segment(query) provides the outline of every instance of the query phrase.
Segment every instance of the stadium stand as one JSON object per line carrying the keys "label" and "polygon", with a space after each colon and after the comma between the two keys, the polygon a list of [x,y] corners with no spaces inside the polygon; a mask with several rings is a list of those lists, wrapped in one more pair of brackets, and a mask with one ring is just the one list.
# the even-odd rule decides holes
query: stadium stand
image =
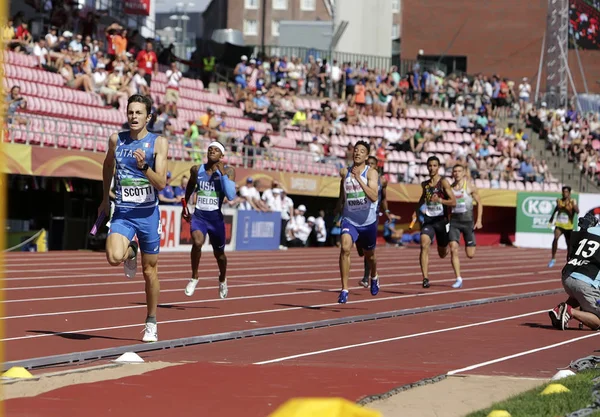
{"label": "stadium stand", "polygon": [[[512,115],[525,119],[522,97],[527,82],[525,78],[516,95],[513,82],[477,75],[470,79],[414,67],[409,74],[401,77],[394,66],[390,72],[343,63],[342,67],[308,59],[306,64],[297,58],[289,62],[275,57],[263,63],[244,57],[236,69],[233,87],[221,85],[217,93],[206,90],[201,81],[177,76],[177,66],[171,66],[168,80],[166,70],[147,74],[136,66],[141,57],[126,48],[113,61],[101,48],[101,44],[66,31],[60,37],[53,32],[35,41],[17,29],[12,37],[4,31],[4,95],[8,97],[5,141],[104,153],[108,134],[124,127],[127,96],[143,91],[154,99],[156,118],[150,126],[170,139],[169,157],[178,160],[200,160],[208,140],[217,138],[229,146],[228,164],[261,169],[334,176],[350,157],[353,143],[360,139],[369,141],[384,173],[391,183],[418,183],[426,178],[425,160],[436,154],[447,169],[457,163],[464,163],[480,188],[559,191],[560,185],[542,162],[530,155],[526,134],[510,125],[503,130],[495,121]],[[169,87],[177,91],[176,107],[168,107],[173,101]]]}

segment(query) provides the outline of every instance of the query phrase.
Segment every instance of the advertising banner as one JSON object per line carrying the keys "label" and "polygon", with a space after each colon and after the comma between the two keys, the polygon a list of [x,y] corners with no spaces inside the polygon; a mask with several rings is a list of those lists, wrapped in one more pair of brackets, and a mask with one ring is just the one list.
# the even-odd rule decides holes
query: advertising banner
{"label": "advertising banner", "polygon": [[595,214],[598,219],[600,219],[600,194],[595,194],[583,193],[579,195],[578,206],[579,204],[580,216],[584,216],[587,212],[591,211]]}
{"label": "advertising banner", "polygon": [[[186,252],[191,250],[192,243],[190,229],[190,224],[181,218],[182,206],[159,205],[162,226],[160,248],[161,252]],[[226,242],[225,251],[231,251],[235,250],[235,227],[237,215],[237,210],[229,208],[224,208],[223,211],[225,221],[226,233]],[[209,236],[207,236],[204,243],[203,248],[211,248]],[[191,213],[193,213],[193,207],[189,207]]]}
{"label": "advertising banner", "polygon": [[[105,157],[105,153],[43,147],[18,144],[6,143],[0,151],[0,156],[6,161],[2,168],[5,173],[51,177],[74,177],[102,181],[102,165]],[[269,188],[273,180],[277,180],[290,195],[305,195],[319,197],[337,198],[339,194],[339,176],[322,176],[276,171],[253,170],[240,167],[236,167],[236,183],[241,186],[245,184],[247,178],[252,177],[259,192]],[[418,201],[422,192],[421,186],[417,184],[390,183],[387,188],[387,199],[391,202],[399,202],[414,203]],[[510,190],[488,189],[480,189],[481,200],[484,206],[504,207],[516,207],[516,191]],[[188,175],[193,162],[168,160],[168,169],[172,174],[172,183],[178,183],[183,175]]]}
{"label": "advertising banner", "polygon": [[237,213],[236,250],[275,250],[279,249],[281,224],[281,214],[277,212],[266,213],[253,211],[244,211],[240,210]]}
{"label": "advertising banner", "polygon": [[[553,212],[556,206],[556,200],[562,196],[560,193],[518,192],[517,197],[517,203],[515,245],[519,247],[540,248],[551,248],[553,239],[554,227],[548,223]],[[565,241],[562,237],[559,241],[559,249],[566,249]],[[572,198],[578,201],[578,194],[572,194]],[[577,222],[577,216],[573,221]]]}
{"label": "advertising banner", "polygon": [[132,15],[137,15],[150,16],[150,0],[124,0],[124,13]]}

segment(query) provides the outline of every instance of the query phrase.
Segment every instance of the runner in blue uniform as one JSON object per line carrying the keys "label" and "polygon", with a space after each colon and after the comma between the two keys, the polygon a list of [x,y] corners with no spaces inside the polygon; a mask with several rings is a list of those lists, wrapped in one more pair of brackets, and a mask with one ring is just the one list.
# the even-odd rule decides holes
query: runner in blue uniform
{"label": "runner in blue uniform", "polygon": [[129,278],[134,278],[137,270],[137,260],[138,244],[133,239],[136,235],[142,255],[142,268],[146,286],[147,315],[144,334],[142,339],[145,343],[158,341],[156,315],[160,288],[157,269],[161,230],[160,214],[158,206],[158,194],[166,185],[168,142],[166,138],[148,132],[147,125],[151,117],[151,99],[141,95],[133,95],[128,99],[127,116],[130,130],[111,135],[107,152],[103,165],[103,201],[97,213],[110,213],[110,192],[111,182],[115,173],[115,207],[106,243],[106,254],[108,262],[113,266],[124,264],[125,275]]}
{"label": "runner in blue uniform", "polygon": [[198,283],[198,271],[202,248],[208,234],[213,251],[219,268],[219,294],[222,299],[227,297],[228,291],[226,278],[227,258],[225,251],[226,240],[225,225],[222,210],[222,204],[225,196],[229,201],[233,201],[236,197],[235,170],[229,166],[225,167],[222,161],[226,150],[221,143],[216,141],[209,144],[206,164],[193,166],[190,170],[190,178],[186,187],[185,200],[189,200],[195,190],[197,194],[197,200],[193,214],[182,213],[185,220],[191,222],[191,232],[193,243],[191,253],[192,276],[185,289],[185,295],[192,296]]}
{"label": "runner in blue uniform", "polygon": [[[387,204],[387,187],[388,183],[386,178],[380,175],[378,185],[378,202],[379,202],[377,211],[383,210],[383,211],[386,216],[390,221],[390,211]],[[368,260],[364,257],[364,270],[363,279],[358,283],[366,288],[369,287],[370,269]],[[371,169],[377,170],[378,160],[375,156],[369,156],[367,163]],[[357,249],[359,256],[363,257],[363,252],[361,247],[357,244]],[[402,217],[396,216],[397,221]]]}
{"label": "runner in blue uniform", "polygon": [[375,252],[377,236],[378,192],[379,175],[376,170],[370,168],[366,163],[370,150],[370,145],[364,141],[359,141],[355,144],[353,158],[355,163],[350,167],[340,169],[340,194],[336,210],[337,214],[342,211],[341,234],[340,270],[342,285],[342,290],[337,301],[342,304],[346,303],[348,298],[348,281],[350,269],[350,252],[354,243],[361,248],[370,266],[371,274],[371,293],[374,297],[379,291],[379,284],[376,266]]}
{"label": "runner in blue uniform", "polygon": [[421,241],[420,262],[423,278],[422,286],[427,289],[430,285],[428,277],[429,250],[434,238],[437,239],[438,254],[440,258],[444,258],[448,255],[449,235],[449,208],[456,206],[456,198],[448,180],[439,175],[440,162],[436,155],[428,158],[427,163],[430,179],[422,182],[422,194],[418,203],[416,211],[413,215],[414,220],[419,212],[419,220],[421,224]]}

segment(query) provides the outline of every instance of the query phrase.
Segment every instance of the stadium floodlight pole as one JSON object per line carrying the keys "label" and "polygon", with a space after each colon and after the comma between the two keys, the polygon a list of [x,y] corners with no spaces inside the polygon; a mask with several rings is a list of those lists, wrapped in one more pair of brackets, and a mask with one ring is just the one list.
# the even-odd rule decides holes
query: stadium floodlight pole
{"label": "stadium floodlight pole", "polygon": [[562,44],[559,41],[558,45],[560,49],[562,59],[563,59],[566,70],[573,92],[573,94],[576,100],[576,104],[579,112],[582,112],[582,107],[579,101],[579,99],[575,85],[572,76],[569,66],[567,56],[564,49]]}
{"label": "stadium floodlight pole", "polygon": [[541,50],[540,59],[537,77],[536,86],[535,98],[534,103],[537,103],[539,96],[540,87],[542,71],[543,69],[544,53],[546,41],[546,30],[543,37],[543,38]]}
{"label": "stadium floodlight pole", "polygon": [[261,52],[263,56],[262,59],[266,56],[265,51],[265,45],[266,23],[266,0],[262,0],[261,21],[262,19],[261,42]]}

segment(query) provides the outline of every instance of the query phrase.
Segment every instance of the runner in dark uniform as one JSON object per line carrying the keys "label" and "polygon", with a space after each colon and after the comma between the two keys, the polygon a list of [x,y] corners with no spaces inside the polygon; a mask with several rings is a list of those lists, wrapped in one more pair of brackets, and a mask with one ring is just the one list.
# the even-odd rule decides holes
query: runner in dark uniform
{"label": "runner in dark uniform", "polygon": [[598,304],[600,297],[600,227],[598,227],[598,220],[592,212],[588,212],[585,216],[579,219],[578,223],[580,230],[572,233],[571,244],[569,248],[569,259],[562,271],[562,281],[564,289],[569,296],[566,302],[561,303],[549,312],[553,327],[564,330],[568,327],[569,319],[575,319],[594,331],[600,329],[600,308]]}
{"label": "runner in dark uniform", "polygon": [[430,285],[428,277],[429,249],[434,239],[437,238],[438,253],[440,258],[444,258],[448,255],[449,235],[449,212],[448,208],[456,206],[456,200],[449,181],[439,175],[440,161],[435,155],[427,159],[427,168],[429,172],[430,178],[422,183],[423,192],[413,217],[417,216],[421,225],[421,241],[420,264],[423,277],[422,287],[427,289]]}

